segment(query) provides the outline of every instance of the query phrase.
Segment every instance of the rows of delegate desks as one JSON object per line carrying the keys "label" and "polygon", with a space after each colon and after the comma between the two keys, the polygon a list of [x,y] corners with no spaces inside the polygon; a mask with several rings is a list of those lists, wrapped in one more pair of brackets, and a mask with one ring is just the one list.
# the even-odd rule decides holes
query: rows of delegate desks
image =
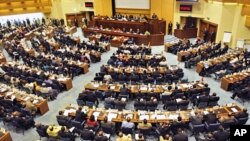
{"label": "rows of delegate desks", "polygon": [[[169,85],[149,85],[151,86],[145,85],[128,85],[128,87],[127,87],[130,91],[130,92],[135,94],[140,93],[147,93],[152,92],[161,94],[162,93],[166,90],[167,90]],[[88,90],[93,90],[108,91],[109,89],[115,92],[120,92],[120,88],[123,86],[120,84],[112,84],[100,83],[90,82],[92,83],[88,83],[83,87]],[[188,83],[184,83],[176,85],[179,88],[183,90],[181,91],[186,91],[194,84]],[[200,83],[197,83],[196,88],[197,89],[202,89],[204,88],[204,84]]]}
{"label": "rows of delegate desks", "polygon": [[[100,33],[113,36],[121,36],[133,38],[135,39],[135,43],[139,45],[144,44],[159,45],[163,45],[164,43],[164,36],[166,32],[166,21],[162,20],[149,20],[148,22],[128,21],[110,20],[98,18],[96,18],[92,21],[90,21],[89,26],[88,28],[84,28],[82,29],[85,37],[89,37],[88,36],[93,34]],[[130,33],[126,32],[117,32],[114,30],[102,30],[107,28],[110,29],[121,29],[125,28],[126,30],[133,29],[133,31],[137,31],[138,28],[142,34],[146,32],[144,31],[148,31],[152,34],[149,35],[139,34]],[[99,27],[101,26],[104,28],[101,30],[94,27]]]}
{"label": "rows of delegate desks", "polygon": [[24,102],[28,100],[31,100],[35,101],[33,102],[35,106],[36,106],[38,110],[41,115],[45,114],[48,110],[49,111],[48,103],[46,99],[40,98],[39,98],[35,95],[22,93],[18,91],[15,92],[15,91],[10,90],[6,88],[1,87],[0,90],[0,95],[5,97],[8,96],[16,96],[14,97],[18,100],[16,101]]}
{"label": "rows of delegate desks", "polygon": [[228,75],[222,78],[221,81],[221,88],[226,91],[230,91],[231,89],[232,84],[236,83],[243,80],[248,77],[250,77],[250,71],[245,71],[247,72],[242,72],[231,75]]}
{"label": "rows of delegate desks", "polygon": [[[116,109],[110,109],[106,110],[102,108],[91,109],[87,107],[83,107],[83,111],[88,114],[86,115],[89,117],[93,114],[99,121],[103,121],[105,117],[107,117],[109,121],[115,122],[119,123],[125,120],[129,117],[131,118],[131,122],[138,123],[142,122],[145,119],[147,119],[149,123],[160,123],[165,122],[170,123],[173,121],[177,120],[177,117],[180,116],[184,122],[189,122],[191,114],[192,115],[194,115],[194,111],[199,111],[202,113],[204,113],[208,111],[214,111],[214,112],[220,120],[227,119],[229,114],[236,114],[240,112],[242,112],[243,108],[238,105],[234,103],[230,104],[229,104],[222,106],[216,106],[204,109],[195,109],[193,110],[191,109],[179,111],[173,111],[157,110],[152,112],[148,111],[142,111],[138,110],[138,111],[131,110],[127,110],[119,111]],[[74,105],[68,105],[64,110],[64,115],[66,115],[74,117],[77,109],[78,109],[78,107]]]}
{"label": "rows of delegate desks", "polygon": [[[228,60],[231,60],[235,58],[242,53],[240,52],[236,52],[232,53],[228,53],[222,56],[213,58],[214,59],[210,59],[207,61],[205,62],[208,62],[209,67],[212,66],[213,66],[220,63],[224,62]],[[203,61],[201,61],[197,64],[196,68],[196,72],[199,73],[204,70],[205,66]]]}
{"label": "rows of delegate desks", "polygon": [[118,32],[110,30],[103,30],[92,28],[84,28],[82,29],[85,37],[87,37],[94,34],[99,33],[100,33],[113,36],[123,36],[127,37],[134,38],[136,44],[140,45],[142,44],[146,44],[146,45],[150,43],[150,44],[154,46],[159,45],[163,45],[164,43],[164,34],[153,34],[149,35],[137,34],[121,32]]}

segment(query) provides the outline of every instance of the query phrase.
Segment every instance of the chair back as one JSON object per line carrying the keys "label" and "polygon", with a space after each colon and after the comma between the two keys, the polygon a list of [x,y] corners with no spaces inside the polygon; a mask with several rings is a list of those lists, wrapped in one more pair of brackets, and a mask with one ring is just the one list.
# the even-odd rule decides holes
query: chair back
{"label": "chair back", "polygon": [[196,133],[204,132],[205,130],[205,125],[203,124],[199,124],[201,125],[193,125],[193,132]]}
{"label": "chair back", "polygon": [[82,127],[81,122],[73,120],[72,119],[70,123],[71,127],[74,127],[78,129],[83,129],[83,125]]}
{"label": "chair back", "polygon": [[104,133],[112,135],[114,132],[113,128],[108,126],[103,126],[101,127]]}
{"label": "chair back", "polygon": [[170,105],[169,107],[168,105],[166,109],[169,111],[176,111],[177,109],[177,105]]}
{"label": "chair back", "polygon": [[77,103],[79,106],[83,106],[85,104],[83,100],[81,100],[77,99]]}
{"label": "chair back", "polygon": [[197,107],[200,108],[206,108],[208,106],[208,102],[199,102]]}
{"label": "chair back", "polygon": [[65,120],[61,119],[57,119],[58,124],[61,126],[68,126],[68,122]]}
{"label": "chair back", "polygon": [[40,137],[48,137],[48,136],[47,132],[44,132],[44,131],[40,129],[36,129],[36,130]]}
{"label": "chair back", "polygon": [[246,124],[247,120],[248,122],[249,117],[244,117],[246,118],[239,118],[235,120],[237,120],[237,124],[243,125]]}
{"label": "chair back", "polygon": [[211,132],[217,131],[219,129],[220,123],[219,122],[207,124],[209,123],[205,122],[205,126],[208,131]]}
{"label": "chair back", "polygon": [[87,101],[86,102],[86,106],[91,107],[93,107],[94,103],[95,102]]}
{"label": "chair back", "polygon": [[60,137],[60,140],[63,141],[70,141],[72,140],[68,137],[69,138],[64,137]]}
{"label": "chair back", "polygon": [[123,133],[127,135],[130,134],[132,135],[133,133],[133,128],[124,128],[124,127],[121,129],[122,133]]}

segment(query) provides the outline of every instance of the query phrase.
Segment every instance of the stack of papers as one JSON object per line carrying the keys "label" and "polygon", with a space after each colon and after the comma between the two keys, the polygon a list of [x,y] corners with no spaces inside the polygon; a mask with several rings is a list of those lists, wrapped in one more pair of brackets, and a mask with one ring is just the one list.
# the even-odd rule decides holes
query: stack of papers
{"label": "stack of papers", "polygon": [[145,119],[149,120],[149,115],[140,115],[139,120],[144,120]]}
{"label": "stack of papers", "polygon": [[166,119],[166,116],[161,114],[160,115],[156,115],[156,119]]}
{"label": "stack of papers", "polygon": [[147,89],[147,87],[141,87],[140,90],[142,91],[146,91]]}
{"label": "stack of papers", "polygon": [[112,119],[117,117],[117,113],[109,113],[107,117],[108,119],[108,121],[112,121]]}
{"label": "stack of papers", "polygon": [[74,109],[67,109],[69,110],[65,110],[63,115],[66,116],[68,116],[69,113],[75,113],[77,111]]}
{"label": "stack of papers", "polygon": [[233,112],[237,112],[239,111],[235,108],[231,108],[231,109]]}
{"label": "stack of papers", "polygon": [[100,114],[100,112],[95,112],[93,114],[95,117],[96,120],[97,118]]}
{"label": "stack of papers", "polygon": [[129,116],[130,119],[133,119],[133,114],[127,114],[126,116],[126,120]]}
{"label": "stack of papers", "polygon": [[26,101],[30,99],[30,97],[26,97],[24,100]]}
{"label": "stack of papers", "polygon": [[169,117],[169,119],[173,120],[177,120],[178,116],[177,114],[170,114]]}
{"label": "stack of papers", "polygon": [[111,86],[110,89],[113,90],[115,89],[115,86]]}
{"label": "stack of papers", "polygon": [[34,104],[38,103],[38,100],[34,100],[33,103]]}

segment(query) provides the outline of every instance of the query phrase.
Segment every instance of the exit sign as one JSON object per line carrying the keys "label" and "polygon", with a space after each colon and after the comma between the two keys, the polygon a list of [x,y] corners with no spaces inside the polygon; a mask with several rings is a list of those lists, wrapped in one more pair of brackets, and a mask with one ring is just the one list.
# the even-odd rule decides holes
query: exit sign
{"label": "exit sign", "polygon": [[192,12],[192,5],[180,5],[180,11],[185,11]]}

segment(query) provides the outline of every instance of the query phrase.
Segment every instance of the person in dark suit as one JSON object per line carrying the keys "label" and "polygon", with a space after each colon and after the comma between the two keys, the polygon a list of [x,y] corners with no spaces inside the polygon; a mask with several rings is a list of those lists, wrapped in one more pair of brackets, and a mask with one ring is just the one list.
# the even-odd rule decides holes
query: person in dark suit
{"label": "person in dark suit", "polygon": [[172,31],[173,25],[171,21],[170,21],[168,25],[168,35],[172,35]]}
{"label": "person in dark suit", "polygon": [[70,141],[75,141],[75,135],[67,130],[66,130],[64,126],[63,126],[59,132],[58,131],[58,136],[64,138],[70,138]]}
{"label": "person in dark suit", "polygon": [[82,111],[82,107],[80,105],[77,111],[76,110],[76,115],[74,120],[77,121],[81,122],[81,123],[86,120],[87,115]]}
{"label": "person in dark suit", "polygon": [[216,141],[227,141],[229,139],[230,135],[230,133],[224,130],[224,129],[221,125],[219,128],[219,131],[215,132],[213,135]]}
{"label": "person in dark suit", "polygon": [[248,112],[247,114],[247,109],[245,108],[244,107],[243,111],[236,114],[233,116],[237,119],[241,118],[245,118],[249,116]]}
{"label": "person in dark suit", "polygon": [[199,97],[197,100],[197,105],[201,102],[208,102],[209,100],[209,95],[210,94],[206,93],[200,96]]}
{"label": "person in dark suit", "polygon": [[88,140],[92,140],[90,141],[94,140],[95,136],[94,132],[89,130],[87,125],[85,125],[84,128],[81,133],[81,139]]}
{"label": "person in dark suit", "polygon": [[220,97],[218,97],[216,93],[214,93],[210,96],[209,97],[209,102],[212,102],[219,101]]}
{"label": "person in dark suit", "polygon": [[210,40],[212,43],[215,42],[216,34],[215,30],[214,32],[213,30],[210,36]]}
{"label": "person in dark suit", "polygon": [[108,141],[108,139],[106,135],[105,137],[103,131],[99,131],[96,136],[95,139],[97,141]]}
{"label": "person in dark suit", "polygon": [[94,92],[92,92],[86,95],[87,101],[89,101],[95,103],[96,103],[97,107],[99,103],[99,102]]}
{"label": "person in dark suit", "polygon": [[63,120],[70,121],[70,118],[68,116],[64,116],[63,113],[63,111],[59,111],[58,115],[56,116],[57,120]]}
{"label": "person in dark suit", "polygon": [[45,131],[43,132],[46,133],[47,129],[49,126],[48,125],[44,125],[40,123],[38,123],[37,125],[36,123],[36,128],[39,130]]}
{"label": "person in dark suit", "polygon": [[179,127],[178,132],[173,138],[173,141],[188,141],[188,137],[186,133],[181,129]]}
{"label": "person in dark suit", "polygon": [[78,26],[78,20],[76,16],[74,20],[74,24],[77,28]]}
{"label": "person in dark suit", "polygon": [[210,112],[206,115],[204,115],[203,119],[205,119],[203,120],[209,124],[212,124],[217,122],[218,120],[217,116],[216,115],[213,111],[214,110],[210,110],[207,112]]}
{"label": "person in dark suit", "polygon": [[208,41],[208,35],[209,33],[207,29],[205,28],[203,35],[203,39],[205,43],[206,42]]}
{"label": "person in dark suit", "polygon": [[203,117],[201,116],[202,115],[197,112],[195,112],[195,116],[191,116],[190,119],[192,125],[198,125],[202,124]]}

